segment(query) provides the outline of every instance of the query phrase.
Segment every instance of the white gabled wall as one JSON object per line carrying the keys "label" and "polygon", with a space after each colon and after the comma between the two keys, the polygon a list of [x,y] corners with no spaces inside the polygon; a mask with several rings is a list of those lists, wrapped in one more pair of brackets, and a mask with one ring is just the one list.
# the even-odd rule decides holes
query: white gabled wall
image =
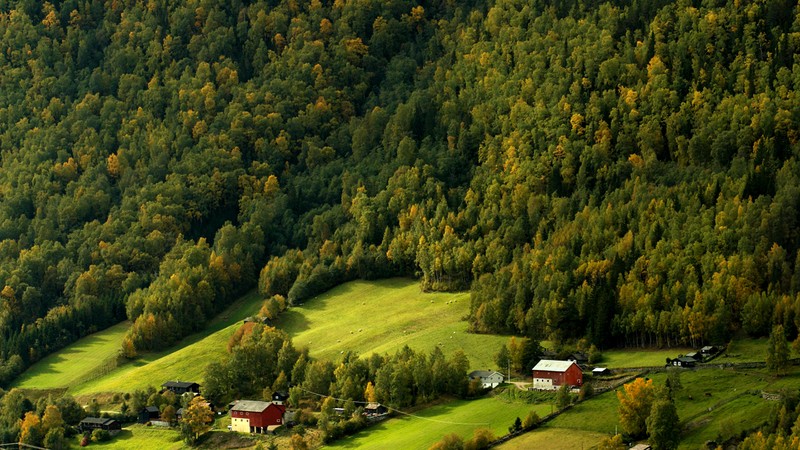
{"label": "white gabled wall", "polygon": [[250,423],[249,419],[245,418],[231,418],[231,430],[233,431],[245,433],[250,433]]}

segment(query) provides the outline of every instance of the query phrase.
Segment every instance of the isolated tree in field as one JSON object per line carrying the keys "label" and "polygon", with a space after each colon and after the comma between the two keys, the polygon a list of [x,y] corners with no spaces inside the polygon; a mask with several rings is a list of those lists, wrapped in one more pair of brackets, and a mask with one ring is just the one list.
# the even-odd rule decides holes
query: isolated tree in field
{"label": "isolated tree in field", "polygon": [[500,371],[503,372],[507,370],[510,364],[510,358],[508,348],[506,345],[502,345],[499,350],[495,357],[495,362]]}
{"label": "isolated tree in field", "polygon": [[657,396],[652,405],[651,410],[646,422],[649,441],[654,450],[671,450],[677,448],[680,435],[680,431],[679,420],[676,407],[668,392],[662,394]]}
{"label": "isolated tree in field", "polygon": [[679,391],[682,387],[681,379],[680,374],[681,369],[679,368],[672,367],[667,370],[667,378],[665,382],[666,387],[669,392],[670,396],[675,392]]}
{"label": "isolated tree in field", "polygon": [[604,439],[600,442],[598,446],[598,450],[626,450],[628,447],[624,442],[621,434],[617,434],[615,435]]}
{"label": "isolated tree in field", "polygon": [[789,352],[789,346],[782,325],[776,325],[771,332],[768,345],[766,361],[767,369],[772,372],[777,376],[784,375],[788,366]]}
{"label": "isolated tree in field", "polygon": [[556,398],[556,405],[558,409],[562,409],[568,406],[571,402],[570,386],[564,383],[558,390]]}
{"label": "isolated tree in field", "polygon": [[203,397],[198,395],[192,399],[187,408],[185,408],[181,422],[181,431],[185,441],[191,444],[196,442],[199,437],[210,429],[210,425],[213,421],[213,413],[206,401]]}
{"label": "isolated tree in field", "polygon": [[490,429],[481,427],[475,430],[472,438],[464,442],[464,450],[480,450],[489,448],[489,444],[495,440],[496,438],[494,434]]}
{"label": "isolated tree in field", "polygon": [[538,414],[533,410],[531,410],[526,417],[522,423],[523,429],[531,429],[537,425],[541,420]]}
{"label": "isolated tree in field", "polygon": [[617,391],[617,396],[619,400],[619,413],[621,426],[626,433],[633,437],[643,437],[647,431],[646,420],[650,413],[655,395],[655,390],[652,380],[646,380],[642,378],[637,378],[633,382],[625,384],[622,391]]}
{"label": "isolated tree in field", "polygon": [[581,401],[589,398],[593,396],[594,395],[594,391],[593,384],[591,383],[585,383],[581,386],[579,394],[579,398]]}
{"label": "isolated tree in field", "polygon": [[510,433],[514,433],[519,431],[522,430],[522,422],[520,418],[518,417],[517,416],[513,424],[508,428],[509,432]]}
{"label": "isolated tree in field", "polygon": [[439,441],[433,444],[428,450],[464,450],[464,441],[459,435],[454,433],[451,433],[446,435]]}

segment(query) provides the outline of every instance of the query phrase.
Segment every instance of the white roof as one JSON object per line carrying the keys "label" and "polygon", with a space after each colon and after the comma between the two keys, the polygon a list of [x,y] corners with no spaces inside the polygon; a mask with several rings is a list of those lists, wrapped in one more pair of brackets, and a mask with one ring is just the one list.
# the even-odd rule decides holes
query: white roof
{"label": "white roof", "polygon": [[566,372],[569,367],[576,363],[573,361],[547,360],[544,359],[539,361],[533,370],[545,371],[556,372]]}
{"label": "white roof", "polygon": [[471,372],[469,375],[470,378],[474,378],[478,377],[483,378],[488,378],[496,374],[503,378],[503,374],[500,373],[496,371],[491,371],[478,370]]}
{"label": "white roof", "polygon": [[256,401],[250,400],[240,400],[235,403],[234,407],[229,410],[233,411],[254,412],[262,412],[270,406],[271,402]]}
{"label": "white roof", "polygon": [[593,372],[603,372],[607,370],[607,368],[603,367],[598,367],[593,369]]}

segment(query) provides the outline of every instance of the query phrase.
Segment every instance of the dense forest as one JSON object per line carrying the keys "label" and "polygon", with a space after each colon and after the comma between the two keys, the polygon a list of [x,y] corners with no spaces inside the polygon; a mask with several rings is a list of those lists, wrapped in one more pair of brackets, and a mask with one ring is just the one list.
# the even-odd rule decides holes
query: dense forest
{"label": "dense forest", "polygon": [[243,292],[256,286],[267,296],[282,294],[293,305],[348,279],[417,275],[424,290],[471,290],[471,328],[477,332],[510,332],[562,341],[584,338],[597,345],[674,345],[727,340],[737,330],[758,337],[780,323],[794,340],[800,325],[800,99],[800,8],[794,1],[648,0],[595,2],[587,0],[412,1],[408,0],[262,1],[0,0],[0,385],[8,382],[30,363],[84,335],[127,318],[135,322],[122,346],[126,356],[165,346],[194,331]]}

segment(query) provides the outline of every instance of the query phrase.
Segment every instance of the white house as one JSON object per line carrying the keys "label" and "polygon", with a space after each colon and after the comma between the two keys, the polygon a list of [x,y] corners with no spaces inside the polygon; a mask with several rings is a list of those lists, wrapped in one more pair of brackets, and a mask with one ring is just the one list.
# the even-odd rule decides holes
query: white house
{"label": "white house", "polygon": [[494,371],[489,371],[477,370],[479,371],[474,371],[469,374],[469,379],[480,379],[482,384],[482,388],[495,388],[504,381],[504,377],[501,373]]}

